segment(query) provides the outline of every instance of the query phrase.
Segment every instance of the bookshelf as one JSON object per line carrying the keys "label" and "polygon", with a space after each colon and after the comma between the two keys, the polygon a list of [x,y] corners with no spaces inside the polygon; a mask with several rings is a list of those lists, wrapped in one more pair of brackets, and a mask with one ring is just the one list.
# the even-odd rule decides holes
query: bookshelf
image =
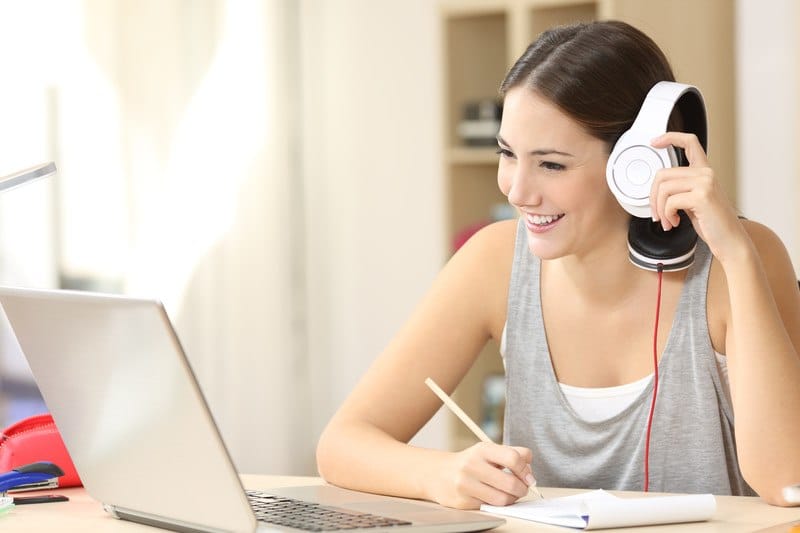
{"label": "bookshelf", "polygon": [[[709,159],[719,179],[732,201],[736,200],[734,85],[734,5],[727,0],[709,0],[699,3],[692,0],[649,1],[631,0],[440,0],[442,35],[444,132],[443,137],[447,241],[448,252],[453,252],[453,242],[466,231],[495,219],[500,205],[507,204],[496,184],[497,154],[487,140],[465,139],[460,125],[469,104],[496,100],[498,87],[507,70],[537,35],[553,25],[601,19],[620,19],[640,28],[659,44],[672,64],[678,81],[697,85],[704,94],[709,114]],[[498,377],[504,374],[497,344],[490,342],[454,393],[455,401],[494,438],[500,439],[485,419],[490,411],[496,419],[499,408],[487,406],[481,398],[488,391],[496,391]],[[474,443],[476,438],[458,421],[452,418],[448,429],[449,449],[462,449]]]}

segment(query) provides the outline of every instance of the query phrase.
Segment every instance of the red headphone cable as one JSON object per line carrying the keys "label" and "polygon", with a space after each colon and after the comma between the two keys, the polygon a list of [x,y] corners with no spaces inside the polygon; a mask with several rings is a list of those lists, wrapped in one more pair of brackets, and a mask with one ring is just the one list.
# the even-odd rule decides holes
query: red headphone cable
{"label": "red headphone cable", "polygon": [[658,277],[658,288],[654,330],[653,341],[653,360],[654,370],[653,391],[651,405],[647,423],[644,459],[644,491],[647,492],[649,488],[649,459],[650,439],[658,387],[658,329],[661,301],[663,270],[663,266],[660,262],[657,267]]}

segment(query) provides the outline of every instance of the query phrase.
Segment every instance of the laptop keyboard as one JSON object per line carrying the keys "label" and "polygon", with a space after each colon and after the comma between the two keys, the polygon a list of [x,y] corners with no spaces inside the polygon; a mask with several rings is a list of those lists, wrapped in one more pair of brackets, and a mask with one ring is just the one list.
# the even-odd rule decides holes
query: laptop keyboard
{"label": "laptop keyboard", "polygon": [[353,529],[365,529],[411,525],[410,522],[365,513],[327,506],[305,501],[271,495],[260,491],[247,491],[251,506],[258,520],[267,523],[294,528],[307,531],[333,531]]}

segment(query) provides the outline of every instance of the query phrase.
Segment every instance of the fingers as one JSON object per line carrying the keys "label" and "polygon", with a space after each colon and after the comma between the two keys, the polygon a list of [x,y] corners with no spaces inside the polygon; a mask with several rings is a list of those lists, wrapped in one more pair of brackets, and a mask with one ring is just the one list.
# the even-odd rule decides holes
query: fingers
{"label": "fingers", "polygon": [[465,476],[464,483],[470,485],[464,487],[466,493],[473,497],[491,505],[502,506],[508,505],[527,495],[529,487],[512,473],[485,463],[469,476]]}
{"label": "fingers", "polygon": [[528,448],[506,446],[491,444],[486,444],[480,447],[480,454],[483,460],[474,463],[474,477],[482,481],[485,487],[480,493],[491,500],[482,499],[494,505],[506,505],[526,495],[530,484],[535,483],[530,466],[531,452]]}
{"label": "fingers", "polygon": [[504,446],[491,443],[479,443],[452,456],[454,461],[444,470],[449,472],[443,480],[449,488],[442,484],[441,492],[432,499],[444,505],[457,508],[470,509],[478,508],[482,502],[498,506],[510,505],[528,494],[529,486],[524,478],[533,479],[530,464],[531,452],[528,448]]}
{"label": "fingers", "polygon": [[690,167],[705,167],[709,165],[705,151],[696,135],[692,133],[676,132],[667,132],[651,140],[651,146],[658,148],[665,148],[671,145],[683,149],[686,155]]}
{"label": "fingers", "polygon": [[690,167],[674,167],[660,170],[656,175],[651,188],[650,201],[650,207],[654,222],[660,221],[663,229],[667,231],[680,224],[678,210],[691,208],[691,198],[700,195],[709,196],[713,187],[713,172],[709,167],[705,152],[696,135],[691,133],[677,132],[667,132],[651,140],[652,147],[661,148],[672,146],[684,149]]}
{"label": "fingers", "polygon": [[510,448],[516,451],[519,455],[519,462],[517,468],[508,468],[528,486],[537,484],[533,474],[531,466],[532,458],[532,453],[530,449],[525,447],[519,447],[511,446]]}
{"label": "fingers", "polygon": [[693,134],[674,132],[668,132],[652,140],[651,145],[656,148],[663,148],[670,145],[684,149],[690,166],[665,168],[657,172],[650,193],[650,206],[654,221],[659,221],[666,232],[680,223],[679,211],[685,212],[698,236],[708,244],[714,256],[721,260],[733,250],[745,237],[735,209],[717,180],[707,161],[706,155],[697,137]]}
{"label": "fingers", "polygon": [[650,197],[650,206],[654,221],[660,221],[663,229],[667,231],[678,225],[680,221],[678,213],[680,209],[688,211],[698,207],[703,199],[709,198],[713,195],[714,183],[713,171],[707,167],[675,167],[667,169],[662,169],[657,173],[652,185]]}

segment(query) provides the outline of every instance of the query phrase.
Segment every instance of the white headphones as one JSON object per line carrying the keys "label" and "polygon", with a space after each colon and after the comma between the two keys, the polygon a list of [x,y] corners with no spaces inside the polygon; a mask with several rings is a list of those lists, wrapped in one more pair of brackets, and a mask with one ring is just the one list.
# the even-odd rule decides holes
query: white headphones
{"label": "white headphones", "polygon": [[[631,128],[622,134],[613,149],[608,161],[606,175],[609,187],[623,208],[635,217],[650,218],[649,196],[652,183],[658,170],[679,165],[674,148],[670,147],[660,149],[654,148],[649,144],[653,138],[666,132],[668,120],[675,106],[688,108],[683,113],[684,121],[694,120],[697,127],[697,118],[702,122],[702,128],[687,128],[699,137],[705,149],[706,141],[706,121],[703,97],[697,88],[693,86],[672,82],[661,81],[651,88]],[[703,116],[697,116],[698,110]]]}
{"label": "white headphones", "polygon": [[692,264],[696,235],[686,215],[682,214],[681,225],[668,232],[663,232],[658,224],[652,223],[649,202],[650,191],[657,170],[678,166],[681,161],[674,147],[654,148],[650,143],[653,138],[666,132],[669,118],[676,105],[680,109],[684,131],[696,134],[705,151],[707,144],[707,126],[704,100],[699,90],[694,86],[673,82],[662,81],[655,84],[648,93],[631,128],[623,133],[615,145],[608,160],[606,174],[608,186],[622,207],[633,216],[629,233],[629,249],[631,262],[645,269],[679,270]]}

